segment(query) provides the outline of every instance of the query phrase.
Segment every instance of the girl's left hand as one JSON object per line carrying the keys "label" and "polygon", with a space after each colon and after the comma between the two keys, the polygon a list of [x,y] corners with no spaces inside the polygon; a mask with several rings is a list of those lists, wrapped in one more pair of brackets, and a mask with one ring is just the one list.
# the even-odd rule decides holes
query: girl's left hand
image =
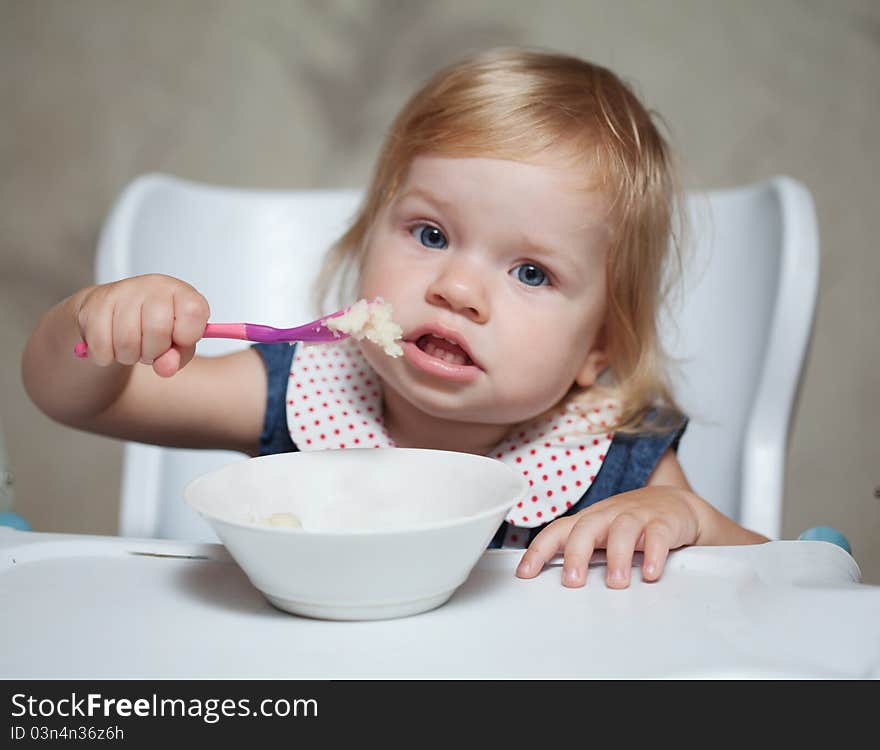
{"label": "girl's left hand", "polygon": [[585,584],[589,563],[594,550],[604,548],[607,556],[607,585],[612,588],[625,588],[629,586],[633,555],[636,550],[643,552],[642,577],[644,581],[656,581],[661,575],[670,549],[698,543],[700,536],[701,499],[688,490],[673,486],[652,485],[608,498],[573,515],[557,519],[551,523],[534,538],[521,560],[516,572],[519,578],[534,578],[546,563],[560,551],[564,551],[562,583],[569,587],[580,587]]}

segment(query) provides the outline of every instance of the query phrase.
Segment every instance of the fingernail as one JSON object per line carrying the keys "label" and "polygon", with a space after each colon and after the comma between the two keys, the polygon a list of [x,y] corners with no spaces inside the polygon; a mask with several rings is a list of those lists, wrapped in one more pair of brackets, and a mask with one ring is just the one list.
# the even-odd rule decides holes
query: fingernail
{"label": "fingernail", "polygon": [[568,584],[575,584],[579,583],[580,577],[579,569],[571,568],[566,570],[564,576],[564,582]]}
{"label": "fingernail", "polygon": [[649,563],[644,566],[643,571],[647,576],[652,576],[656,573],[656,567],[654,563]]}
{"label": "fingernail", "polygon": [[529,561],[525,561],[520,563],[517,570],[517,574],[526,575],[530,575],[534,568],[533,564]]}
{"label": "fingernail", "polygon": [[626,576],[624,570],[620,569],[614,569],[610,571],[610,579],[615,582],[620,583],[624,582],[626,580]]}

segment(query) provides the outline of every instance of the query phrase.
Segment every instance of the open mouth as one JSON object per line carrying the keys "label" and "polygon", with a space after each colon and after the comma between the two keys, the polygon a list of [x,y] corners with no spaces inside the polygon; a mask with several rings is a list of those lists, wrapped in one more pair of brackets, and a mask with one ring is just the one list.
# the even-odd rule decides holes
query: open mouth
{"label": "open mouth", "polygon": [[427,355],[454,365],[474,365],[473,361],[467,353],[457,344],[445,338],[432,334],[424,334],[415,341],[417,347]]}

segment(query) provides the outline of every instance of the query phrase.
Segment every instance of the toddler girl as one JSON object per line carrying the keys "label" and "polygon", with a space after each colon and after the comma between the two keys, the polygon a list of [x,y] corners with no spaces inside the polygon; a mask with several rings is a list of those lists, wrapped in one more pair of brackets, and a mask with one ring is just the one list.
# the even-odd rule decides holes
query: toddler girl
{"label": "toddler girl", "polygon": [[[642,578],[651,582],[660,576],[669,550],[685,545],[758,543],[767,539],[739,526],[692,492],[674,453],[687,423],[676,408],[665,378],[657,328],[663,276],[673,233],[675,182],[668,147],[643,105],[611,71],[575,58],[533,50],[500,49],[475,56],[438,73],[407,103],[390,128],[362,206],[351,228],[330,251],[319,281],[318,299],[339,279],[345,303],[382,296],[403,330],[402,357],[391,357],[368,341],[321,345],[261,345],[223,357],[193,357],[209,315],[208,301],[186,282],[150,274],[81,290],[46,313],[28,342],[22,363],[26,389],[43,412],[68,425],[121,438],[170,446],[234,449],[253,455],[285,451],[380,446],[421,447],[490,455],[510,464],[529,480],[530,495],[511,511],[491,546],[527,547],[516,574],[533,578],[558,551],[564,552],[563,584],[582,587],[593,550],[606,549],[608,586],[627,587],[635,549],[643,551]],[[69,353],[82,338],[89,347],[89,360],[76,359]]]}

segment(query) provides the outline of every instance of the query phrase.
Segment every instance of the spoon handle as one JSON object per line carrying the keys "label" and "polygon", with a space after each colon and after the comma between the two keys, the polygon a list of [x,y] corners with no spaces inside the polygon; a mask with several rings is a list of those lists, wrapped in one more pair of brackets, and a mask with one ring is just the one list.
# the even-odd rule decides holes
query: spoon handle
{"label": "spoon handle", "polygon": [[[324,343],[344,340],[348,335],[328,328],[325,323],[327,319],[343,314],[343,310],[303,325],[291,328],[276,328],[268,325],[244,323],[207,323],[201,338],[219,338],[241,340],[259,343],[301,342],[314,343]],[[84,340],[74,346],[75,357],[88,358],[88,346]]]}

